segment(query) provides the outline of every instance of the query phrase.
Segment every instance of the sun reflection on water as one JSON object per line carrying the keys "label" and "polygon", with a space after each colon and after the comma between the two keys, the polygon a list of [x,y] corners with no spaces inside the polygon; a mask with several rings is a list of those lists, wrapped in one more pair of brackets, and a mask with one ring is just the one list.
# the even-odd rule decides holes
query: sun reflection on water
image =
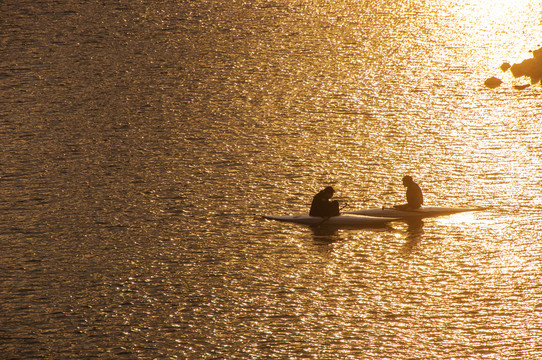
{"label": "sun reflection on water", "polygon": [[504,61],[512,63],[519,62],[529,56],[528,51],[534,50],[540,42],[539,34],[542,29],[542,22],[532,22],[532,14],[540,11],[540,5],[539,1],[525,0],[512,1],[500,0],[495,1],[489,0],[482,1],[472,0],[455,0],[453,1],[438,1],[445,15],[439,29],[440,35],[444,41],[443,46],[437,55],[447,57],[450,50],[461,55],[457,63],[458,67],[466,66],[472,72],[474,77],[481,75],[484,76],[490,74],[498,77],[511,79],[510,73],[502,74],[498,68]]}

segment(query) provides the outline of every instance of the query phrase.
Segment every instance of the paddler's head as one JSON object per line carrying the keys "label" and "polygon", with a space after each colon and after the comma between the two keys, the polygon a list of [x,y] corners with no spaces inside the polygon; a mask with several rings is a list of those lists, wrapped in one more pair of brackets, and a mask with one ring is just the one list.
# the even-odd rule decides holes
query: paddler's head
{"label": "paddler's head", "polygon": [[405,187],[408,186],[408,185],[413,183],[413,178],[411,176],[407,175],[408,176],[404,176],[402,180],[403,184]]}
{"label": "paddler's head", "polygon": [[329,198],[331,198],[333,195],[335,191],[334,190],[331,186],[327,186],[324,190],[324,194]]}

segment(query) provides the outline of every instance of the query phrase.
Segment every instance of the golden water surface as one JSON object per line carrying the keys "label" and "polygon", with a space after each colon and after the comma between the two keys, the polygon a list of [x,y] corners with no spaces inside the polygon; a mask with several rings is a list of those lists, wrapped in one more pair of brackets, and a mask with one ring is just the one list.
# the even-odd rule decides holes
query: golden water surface
{"label": "golden water surface", "polygon": [[[502,62],[519,63],[542,44],[542,4],[538,1],[415,0],[375,1],[336,0],[56,1],[4,0],[0,5],[1,82],[0,133],[2,149],[0,156],[0,358],[265,359],[534,359],[542,356],[542,87],[538,84],[519,91],[513,87],[530,82],[499,70]],[[401,177],[410,173],[424,190],[426,206],[483,207],[487,210],[410,223],[395,222],[385,229],[322,229],[262,220],[261,215],[307,214],[313,194],[331,184],[346,211],[405,202]],[[504,82],[496,89],[485,88],[484,81],[494,75]]]}

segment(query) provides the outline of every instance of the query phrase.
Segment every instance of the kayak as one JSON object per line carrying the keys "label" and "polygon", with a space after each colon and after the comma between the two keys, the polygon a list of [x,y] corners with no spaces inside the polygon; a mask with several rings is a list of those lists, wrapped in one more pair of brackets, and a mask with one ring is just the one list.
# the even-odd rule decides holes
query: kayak
{"label": "kayak", "polygon": [[428,207],[411,210],[400,210],[392,208],[377,208],[353,211],[347,214],[352,214],[386,218],[417,219],[423,218],[445,216],[460,213],[467,212],[484,210],[484,208],[469,208],[447,207]]}
{"label": "kayak", "polygon": [[301,224],[316,226],[324,225],[328,226],[358,226],[362,227],[377,226],[382,226],[392,221],[399,220],[392,217],[379,217],[359,215],[341,215],[325,218],[307,215],[285,216],[269,216],[263,215],[264,219]]}

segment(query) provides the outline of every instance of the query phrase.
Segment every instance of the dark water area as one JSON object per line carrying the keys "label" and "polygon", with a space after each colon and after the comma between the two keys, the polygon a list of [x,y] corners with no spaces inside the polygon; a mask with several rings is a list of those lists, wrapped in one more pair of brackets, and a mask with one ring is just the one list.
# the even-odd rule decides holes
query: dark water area
{"label": "dark water area", "polygon": [[[502,62],[519,63],[540,45],[542,5],[536,1],[285,1],[4,1],[0,3],[0,138],[3,146],[0,155],[0,358],[11,359],[227,359],[358,359],[453,358],[532,359],[542,356],[542,261],[542,112],[540,84],[516,90],[528,80],[500,72]],[[373,229],[315,228],[262,220],[261,215],[306,214],[313,195],[327,185],[335,186],[337,198],[351,210],[405,202],[401,177],[411,173],[424,191],[426,206],[482,206],[487,210]],[[489,90],[483,82],[493,75],[505,80],[499,88]]]}

